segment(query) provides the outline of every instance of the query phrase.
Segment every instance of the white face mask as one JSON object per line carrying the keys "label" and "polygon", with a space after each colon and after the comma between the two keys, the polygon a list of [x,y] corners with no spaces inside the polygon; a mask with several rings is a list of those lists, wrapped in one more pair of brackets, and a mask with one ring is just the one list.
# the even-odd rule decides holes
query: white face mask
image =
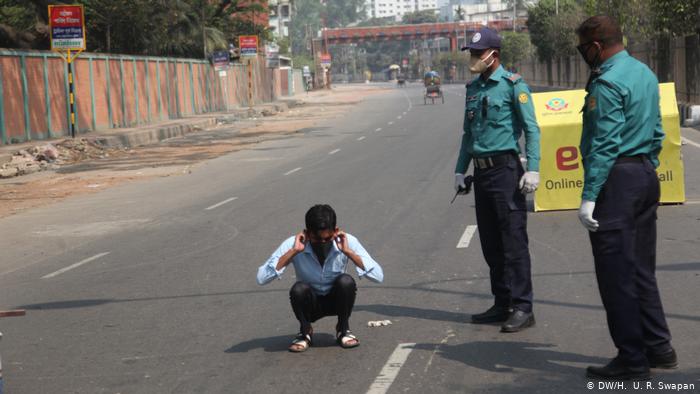
{"label": "white face mask", "polygon": [[493,58],[490,63],[487,64],[486,61],[488,59],[494,54],[495,50],[492,50],[490,54],[483,59],[473,56],[470,59],[470,63],[469,68],[472,73],[476,73],[481,74],[485,72],[495,61]]}

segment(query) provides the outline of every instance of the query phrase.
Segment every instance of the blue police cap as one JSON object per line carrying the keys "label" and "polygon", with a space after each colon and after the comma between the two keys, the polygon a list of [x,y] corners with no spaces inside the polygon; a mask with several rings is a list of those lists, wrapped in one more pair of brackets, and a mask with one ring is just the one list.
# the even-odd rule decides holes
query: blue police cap
{"label": "blue police cap", "polygon": [[488,28],[483,28],[476,32],[472,37],[469,43],[465,47],[461,48],[462,50],[473,49],[478,50],[482,50],[492,48],[501,48],[501,38],[496,31]]}

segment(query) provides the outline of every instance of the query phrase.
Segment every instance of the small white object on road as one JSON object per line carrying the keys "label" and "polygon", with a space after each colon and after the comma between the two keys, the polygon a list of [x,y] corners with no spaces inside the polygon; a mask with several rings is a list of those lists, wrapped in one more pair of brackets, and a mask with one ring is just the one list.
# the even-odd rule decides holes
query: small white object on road
{"label": "small white object on road", "polygon": [[383,320],[379,321],[368,321],[367,326],[370,327],[378,327],[391,325],[393,323],[389,320]]}
{"label": "small white object on road", "polygon": [[303,167],[298,167],[296,168],[291,170],[283,174],[284,175],[286,176],[294,173],[301,170],[302,168]]}
{"label": "small white object on road", "polygon": [[360,136],[357,140],[357,141],[361,141],[365,139],[367,137],[363,136],[361,138]]}
{"label": "small white object on road", "polygon": [[204,209],[207,210],[212,210],[221,206],[237,199],[237,197],[232,197],[213,205],[206,208]]}
{"label": "small white object on road", "polygon": [[395,122],[392,121],[388,122],[388,125],[393,125],[393,123]]}
{"label": "small white object on road", "polygon": [[88,258],[64,268],[44,276],[40,279],[49,279],[76,268],[105,256],[112,252],[104,252]]}
{"label": "small white object on road", "polygon": [[477,227],[476,225],[468,225],[458,243],[457,248],[466,248],[469,246],[471,239],[476,231]]}
{"label": "small white object on road", "polygon": [[382,129],[383,128],[378,128],[374,131],[376,132],[380,132]]}
{"label": "small white object on road", "polygon": [[329,151],[329,155],[332,155],[339,152],[341,149],[336,149],[330,152]]}

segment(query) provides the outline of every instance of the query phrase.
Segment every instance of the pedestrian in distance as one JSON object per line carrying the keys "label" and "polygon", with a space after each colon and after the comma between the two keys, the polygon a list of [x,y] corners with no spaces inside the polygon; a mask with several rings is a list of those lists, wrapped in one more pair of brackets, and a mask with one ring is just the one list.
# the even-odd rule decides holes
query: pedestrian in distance
{"label": "pedestrian in distance", "polygon": [[350,262],[354,265],[359,278],[365,277],[374,282],[383,282],[383,270],[354,236],[339,229],[336,225],[336,212],[328,205],[315,205],[308,210],[305,216],[306,228],[302,231],[284,241],[263,265],[259,267],[257,274],[257,284],[264,285],[281,276],[289,264],[293,264],[298,281],[291,287],[289,295],[293,312],[300,324],[300,331],[289,347],[290,352],[304,352],[313,344],[313,332],[312,323],[323,317],[337,315],[336,336],[337,343],[344,348],[357,347],[360,343],[356,336],[350,331],[349,320],[355,302],[357,287],[354,279],[345,272]]}
{"label": "pedestrian in distance", "polygon": [[[455,190],[466,190],[465,177],[470,161],[474,163],[474,188],[476,208],[476,216],[483,254],[490,270],[491,290],[494,297],[494,305],[485,312],[472,315],[472,323],[502,323],[501,332],[516,332],[534,325],[535,321],[532,305],[533,299],[530,256],[528,246],[526,193],[533,193],[539,185],[539,128],[537,124],[529,88],[519,75],[508,72],[500,65],[501,38],[494,30],[483,28],[473,36],[469,44],[463,50],[468,49],[470,53],[470,71],[480,75],[467,85],[466,102],[461,146],[455,173]],[[527,172],[523,167],[519,156],[520,150],[518,141],[524,130],[526,144]]]}
{"label": "pedestrian in distance", "polygon": [[648,67],[628,54],[623,45],[623,36],[619,25],[609,16],[594,16],[583,22],[577,30],[579,41],[578,50],[591,69],[582,116],[583,128],[580,146],[584,170],[584,182],[581,205],[578,213],[580,221],[589,232],[599,290],[606,313],[609,332],[619,353],[606,366],[587,368],[587,375],[592,378],[621,380],[626,379],[644,380],[650,378],[650,368],[676,368],[677,356],[670,342],[671,336],[665,317],[655,275],[657,205],[660,195],[660,185],[655,169],[659,164],[658,158],[664,137],[660,114],[658,80]]}

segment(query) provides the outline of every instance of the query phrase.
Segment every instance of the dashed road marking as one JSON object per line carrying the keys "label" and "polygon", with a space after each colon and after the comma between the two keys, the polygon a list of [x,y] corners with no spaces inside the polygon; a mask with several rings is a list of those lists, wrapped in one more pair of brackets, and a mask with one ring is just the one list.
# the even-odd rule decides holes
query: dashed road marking
{"label": "dashed road marking", "polygon": [[381,127],[376,129],[375,128],[375,132],[379,132],[383,129]]}
{"label": "dashed road marking", "polygon": [[76,268],[93,261],[105,256],[112,252],[104,252],[85,259],[79,262],[46,275],[40,279],[49,279]]}
{"label": "dashed road marking", "polygon": [[237,199],[237,197],[232,197],[213,205],[206,208],[204,209],[207,210],[212,210],[217,208],[221,206]]}
{"label": "dashed road marking", "polygon": [[388,122],[388,125],[393,125],[393,123],[395,122],[392,121]]}
{"label": "dashed road marking", "polygon": [[361,141],[365,139],[367,137],[363,136],[358,138],[357,137],[357,141]]}
{"label": "dashed road marking", "polygon": [[681,140],[687,144],[689,144],[696,147],[696,148],[700,148],[700,144],[699,144],[684,137],[681,137]]}
{"label": "dashed road marking", "polygon": [[391,355],[379,374],[372,384],[366,394],[385,394],[388,390],[398,375],[401,368],[406,361],[416,343],[403,343],[398,345]]}
{"label": "dashed road marking", "polygon": [[400,119],[399,120],[403,117],[400,115],[396,117],[398,118],[396,119]]}
{"label": "dashed road marking", "polygon": [[283,174],[285,176],[289,175],[301,170],[302,168],[303,167],[298,167],[296,168],[291,170]]}
{"label": "dashed road marking", "polygon": [[459,241],[457,245],[457,248],[466,248],[468,247],[473,236],[478,226],[474,225],[468,225]]}
{"label": "dashed road marking", "polygon": [[330,152],[329,151],[329,155],[334,155],[334,154],[339,152],[342,149],[336,149],[334,150]]}

